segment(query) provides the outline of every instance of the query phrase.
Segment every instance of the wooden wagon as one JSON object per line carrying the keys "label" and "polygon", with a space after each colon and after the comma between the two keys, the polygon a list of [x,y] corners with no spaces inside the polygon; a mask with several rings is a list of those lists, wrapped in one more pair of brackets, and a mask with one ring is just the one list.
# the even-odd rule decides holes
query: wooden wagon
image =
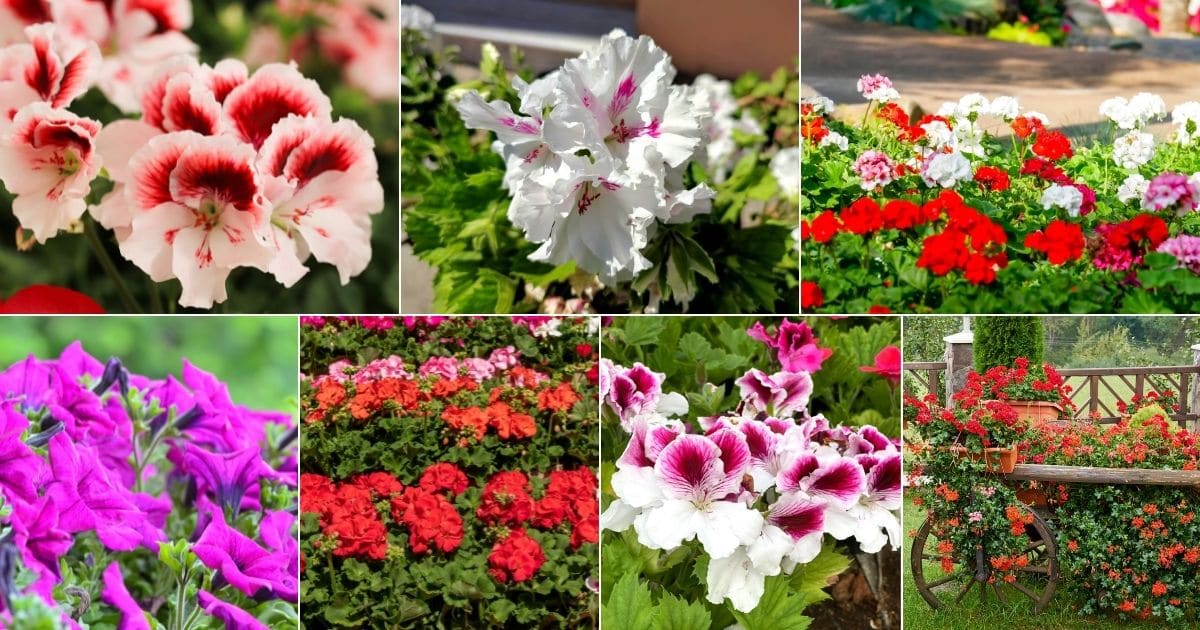
{"label": "wooden wagon", "polygon": [[[937,552],[938,542],[931,520],[927,517],[917,532],[910,549],[910,563],[916,587],[925,601],[935,609],[960,602],[977,586],[981,600],[988,598],[989,586],[999,601],[1007,603],[1008,597],[1001,582],[987,580],[992,571],[987,550],[978,545],[972,557],[950,556],[953,567],[951,571],[930,571],[926,561],[940,562],[944,555]],[[995,475],[1006,483],[1033,481],[1049,484],[1095,484],[1172,486],[1200,488],[1200,471],[1086,467],[1057,465],[1017,464],[1012,473]],[[1017,581],[1007,584],[1034,603],[1035,611],[1040,613],[1051,600],[1060,578],[1057,543],[1053,525],[1058,516],[1052,508],[1022,503],[1021,507],[1033,515],[1032,523],[1025,527],[1029,542],[1022,553],[1030,560],[1027,565],[1018,569]]]}

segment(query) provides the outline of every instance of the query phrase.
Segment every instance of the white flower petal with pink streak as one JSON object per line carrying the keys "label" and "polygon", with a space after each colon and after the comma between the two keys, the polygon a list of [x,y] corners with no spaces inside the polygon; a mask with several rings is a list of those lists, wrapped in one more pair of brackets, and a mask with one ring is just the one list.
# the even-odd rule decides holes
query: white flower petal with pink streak
{"label": "white flower petal with pink streak", "polygon": [[538,117],[521,115],[514,113],[509,103],[502,100],[486,102],[477,91],[469,90],[464,93],[455,106],[467,127],[492,131],[496,134],[499,141],[506,144],[524,144],[533,143],[530,148],[542,142],[542,120]]}
{"label": "white flower petal with pink streak", "polygon": [[356,123],[346,118],[333,123],[310,116],[302,117],[293,115],[277,123],[271,135],[262,146],[257,163],[260,171],[287,183],[290,191],[272,199],[272,218],[279,237],[294,242],[297,260],[302,261],[310,251],[316,259],[337,266],[343,284],[364,270],[371,258],[370,215],[382,212],[384,192],[378,180],[378,169],[373,150],[373,139]]}
{"label": "white flower petal with pink streak", "polygon": [[328,97],[323,93],[316,82],[303,76],[294,65],[282,64],[268,64],[258,69],[252,76],[229,92],[223,103],[224,115],[231,132],[257,149],[262,146],[270,135],[275,124],[293,114],[328,119],[331,114],[332,107]]}
{"label": "white flower petal with pink streak", "polygon": [[199,49],[197,45],[180,32],[167,32],[129,43],[121,48],[117,54],[104,57],[96,84],[106,98],[125,113],[142,113],[146,86],[150,83],[160,67],[173,59],[194,57]]}
{"label": "white flower petal with pink streak", "polygon": [[14,194],[13,211],[23,227],[31,231],[38,242],[44,242],[81,217],[86,208],[85,198],[101,166],[101,160],[94,148],[95,137],[100,128],[99,122],[79,117],[67,110],[55,109],[45,102],[35,102],[20,109],[7,129],[0,138],[0,179],[10,193]]}
{"label": "white flower petal with pink streak", "polygon": [[777,416],[786,417],[806,408],[813,389],[812,377],[806,372],[778,372],[770,376],[757,369],[752,369],[736,381],[744,401],[752,411],[771,413]]}
{"label": "white flower petal with pink streak", "polygon": [[739,546],[752,543],[762,530],[763,516],[741,502],[724,500],[739,489],[742,475],[749,460],[748,449],[735,431],[720,431],[716,441],[705,436],[685,435],[678,437],[659,454],[654,470],[666,498],[661,505],[645,511],[633,522],[640,541],[648,547],[660,549],[673,549],[689,539],[698,539],[711,558],[721,558],[731,555]]}
{"label": "white flower petal with pink streak", "polygon": [[255,154],[251,147],[228,136],[208,137],[191,132],[177,132],[156,137],[134,155],[130,163],[131,181],[126,187],[126,197],[135,208],[130,234],[120,245],[123,254],[158,281],[177,276],[183,288],[181,305],[205,308],[225,299],[224,281],[233,268],[247,266],[266,269],[274,252],[265,244],[268,217],[263,204],[261,184],[253,165]]}
{"label": "white flower petal with pink streak", "polygon": [[856,503],[866,489],[866,476],[860,464],[853,459],[836,456],[823,460],[812,452],[799,455],[787,468],[780,472],[776,485],[781,492],[801,492],[808,496],[819,498],[837,504],[844,509]]}
{"label": "white flower petal with pink streak", "polygon": [[100,61],[100,53],[96,43],[62,35],[53,23],[44,23],[26,27],[25,32],[28,42],[12,45],[0,51],[0,82],[7,81],[22,82],[33,90],[39,99],[56,108],[64,108],[75,98],[87,90],[93,80]]}

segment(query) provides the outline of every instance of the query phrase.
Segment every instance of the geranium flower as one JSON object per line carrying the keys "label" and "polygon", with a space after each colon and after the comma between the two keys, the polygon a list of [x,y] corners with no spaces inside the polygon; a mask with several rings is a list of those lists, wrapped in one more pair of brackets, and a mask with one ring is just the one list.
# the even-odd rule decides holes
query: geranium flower
{"label": "geranium flower", "polygon": [[39,243],[45,241],[81,218],[87,206],[85,199],[92,181],[100,171],[101,161],[94,148],[94,141],[101,124],[42,102],[35,102],[19,109],[7,130],[0,133],[0,177],[8,191],[16,195],[12,210],[24,228],[30,230]]}
{"label": "geranium flower", "polygon": [[749,545],[759,536],[763,525],[763,515],[738,501],[725,500],[729,495],[736,492],[750,459],[745,439],[736,431],[722,430],[709,436],[681,435],[663,449],[654,466],[655,476],[662,487],[665,498],[661,505],[647,510],[634,523],[640,542],[650,548],[671,550],[690,539],[697,538],[711,558],[723,558],[733,554],[739,545]]}
{"label": "geranium flower", "polygon": [[895,513],[900,507],[902,501],[901,474],[901,456],[897,451],[883,454],[865,454],[856,456],[855,460],[866,473],[865,487],[857,502],[844,512],[826,511],[826,530],[837,539],[855,537],[864,553],[874,553],[880,550],[884,544],[890,542],[893,548],[900,548],[900,523]]}
{"label": "geranium flower", "polygon": [[494,545],[488,557],[489,571],[493,578],[501,582],[520,582],[529,580],[535,575],[545,561],[545,556],[540,544],[535,540],[522,528],[516,528]]}
{"label": "geranium flower", "polygon": [[813,388],[811,375],[807,372],[792,372],[784,371],[769,375],[757,369],[752,369],[735,382],[741,390],[742,399],[748,403],[751,409],[768,413],[778,416],[787,416],[807,406]]}
{"label": "geranium flower", "polygon": [[885,378],[894,386],[899,383],[901,375],[901,357],[899,348],[895,346],[887,346],[876,355],[872,366],[863,366],[859,368],[860,371],[865,372],[875,373]]}
{"label": "geranium flower", "polygon": [[1082,255],[1085,243],[1082,229],[1078,224],[1055,219],[1044,230],[1040,230],[1030,233],[1024,241],[1025,246],[1046,254],[1050,263],[1056,265],[1060,265],[1079,259]]}
{"label": "geranium flower", "polygon": [[66,288],[47,285],[32,285],[23,288],[10,295],[7,300],[0,300],[0,314],[104,314],[105,310],[88,295]]}
{"label": "geranium flower", "polygon": [[779,325],[774,335],[768,333],[759,321],[746,331],[750,337],[765,344],[774,351],[777,360],[785,371],[814,373],[820,370],[823,362],[834,353],[832,349],[819,347],[819,341],[808,324],[804,322],[793,322],[785,318]]}
{"label": "geranium flower", "polygon": [[51,109],[65,108],[70,102],[86,91],[92,80],[100,60],[100,52],[95,43],[64,35],[58,27],[48,19],[24,28],[26,42],[16,43],[3,49],[4,64],[0,64],[0,132],[12,118],[11,112],[36,101],[42,101]]}

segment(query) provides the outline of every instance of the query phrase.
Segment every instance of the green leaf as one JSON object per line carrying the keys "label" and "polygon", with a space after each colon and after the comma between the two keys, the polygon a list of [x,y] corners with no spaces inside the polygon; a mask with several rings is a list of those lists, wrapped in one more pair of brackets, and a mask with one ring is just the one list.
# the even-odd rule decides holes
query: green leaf
{"label": "green leaf", "polygon": [[[711,627],[711,617],[703,604],[698,602],[689,602],[668,592],[664,592],[657,607],[657,616],[654,626],[655,630],[693,630]],[[609,622],[605,618],[605,623]]]}
{"label": "green leaf", "polygon": [[659,611],[653,606],[650,591],[635,572],[628,572],[614,586],[607,602],[601,606],[601,617],[607,627],[627,630],[641,630],[654,628]]}
{"label": "green leaf", "polygon": [[632,317],[624,320],[625,343],[630,346],[644,346],[657,341],[665,326],[665,318],[655,317]]}
{"label": "green leaf", "polygon": [[805,607],[814,603],[828,599],[829,595],[824,589],[834,581],[836,577],[845,571],[850,566],[850,559],[835,549],[833,542],[827,540],[820,553],[813,561],[796,567],[789,581],[792,590],[803,599]]}
{"label": "green leaf", "polygon": [[802,615],[808,603],[803,596],[793,593],[786,576],[779,575],[766,578],[765,590],[756,607],[750,613],[734,612],[734,616],[745,630],[806,630],[813,619]]}

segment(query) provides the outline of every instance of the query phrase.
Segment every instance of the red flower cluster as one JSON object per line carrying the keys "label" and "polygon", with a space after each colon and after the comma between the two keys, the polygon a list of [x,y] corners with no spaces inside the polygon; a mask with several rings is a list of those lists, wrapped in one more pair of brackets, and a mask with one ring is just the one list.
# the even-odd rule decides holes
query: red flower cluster
{"label": "red flower cluster", "polygon": [[1015,119],[1011,125],[1015,135],[1021,139],[1026,139],[1036,133],[1042,133],[1045,129],[1044,125],[1038,118],[1022,116]]}
{"label": "red flower cluster", "polygon": [[563,382],[554,387],[544,389],[538,392],[538,408],[543,411],[562,412],[568,412],[580,399],[579,395],[575,392],[570,383]]}
{"label": "red flower cluster", "polygon": [[505,471],[493,475],[486,483],[476,516],[487,525],[518,525],[532,518],[535,502],[529,492],[528,478],[521,471]]}
{"label": "red flower cluster", "polygon": [[1073,153],[1069,139],[1059,130],[1038,132],[1032,148],[1033,153],[1041,157],[1054,162],[1071,157]]}
{"label": "red flower cluster", "polygon": [[802,281],[801,286],[801,307],[806,309],[820,307],[824,302],[823,292],[817,283],[810,281]]}
{"label": "red flower cluster", "polygon": [[1005,170],[996,167],[988,166],[980,166],[977,170],[974,176],[974,181],[979,184],[984,189],[993,192],[1002,192],[1006,190],[1010,187],[1010,178],[1008,174]]}
{"label": "red flower cluster", "polygon": [[489,574],[498,581],[503,582],[511,581],[519,582],[531,579],[537,572],[545,561],[545,555],[539,543],[522,528],[515,528],[506,536],[495,543],[488,558]]}
{"label": "red flower cluster", "polygon": [[301,474],[301,512],[319,514],[323,533],[337,543],[332,552],[337,557],[352,557],[383,561],[387,554],[387,530],[375,507],[372,482],[335,484],[325,477],[313,474]]}
{"label": "red flower cluster", "polygon": [[[463,536],[463,520],[451,503],[443,496],[420,487],[407,487],[403,493],[390,499],[393,521],[406,525],[409,531],[409,545],[413,553],[420,555],[426,553],[435,548],[444,553],[452,552],[460,546]],[[429,473],[428,469],[422,479]]]}
{"label": "red flower cluster", "polygon": [[585,542],[599,543],[599,504],[596,496],[597,480],[591,470],[586,467],[572,471],[560,470],[551,472],[548,485],[543,497],[536,502],[531,523],[541,529],[552,529],[564,522],[569,522],[572,528],[571,537],[571,547],[576,549]]}
{"label": "red flower cluster", "polygon": [[1046,254],[1050,263],[1056,265],[1061,265],[1078,259],[1082,256],[1085,244],[1082,228],[1078,224],[1056,219],[1049,224],[1044,230],[1039,230],[1029,234],[1024,241],[1025,246]]}
{"label": "red flower cluster", "polygon": [[926,268],[936,275],[945,275],[955,270],[963,271],[965,280],[974,284],[988,284],[995,280],[997,271],[1007,265],[1007,256],[1005,250],[1007,235],[1002,227],[977,210],[965,205],[961,197],[951,191],[943,191],[938,200],[945,205],[947,221],[943,232],[925,238],[916,266]]}
{"label": "red flower cluster", "polygon": [[416,408],[422,397],[417,383],[408,379],[394,378],[386,378],[358,384],[354,396],[350,399],[349,408],[353,418],[360,421],[365,420],[381,410],[385,404],[391,402],[400,408],[410,410]]}
{"label": "red flower cluster", "polygon": [[448,492],[453,496],[457,496],[466,490],[469,484],[468,478],[458,467],[451,463],[441,462],[429,466],[423,473],[418,483],[421,489],[431,493]]}

